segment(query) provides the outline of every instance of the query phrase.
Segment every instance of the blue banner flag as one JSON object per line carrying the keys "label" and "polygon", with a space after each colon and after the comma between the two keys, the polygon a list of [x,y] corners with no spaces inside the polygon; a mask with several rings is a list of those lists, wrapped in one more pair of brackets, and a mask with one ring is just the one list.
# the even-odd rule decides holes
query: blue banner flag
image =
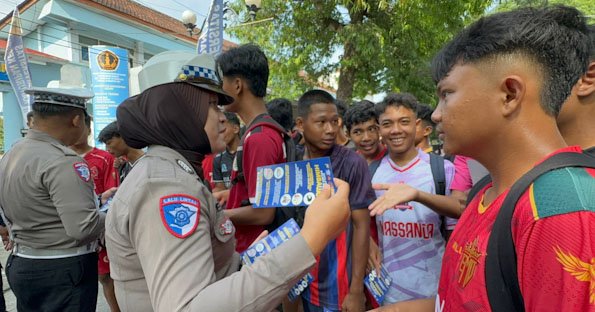
{"label": "blue banner flag", "polygon": [[[129,64],[128,50],[121,48],[99,45],[101,46],[91,46],[89,50],[89,60],[93,89],[95,96],[93,100],[93,108],[94,132],[96,137],[104,127],[116,120],[116,111],[119,104],[129,97],[129,81],[128,62]],[[102,149],[105,145],[96,139],[95,146]]]}
{"label": "blue banner flag", "polygon": [[26,125],[26,116],[31,107],[31,101],[30,96],[24,93],[24,89],[31,87],[32,85],[31,77],[29,69],[27,57],[25,53],[25,49],[23,44],[20,17],[17,8],[14,9],[13,15],[4,58],[6,68],[6,72],[21,109],[24,125]]}
{"label": "blue banner flag", "polygon": [[197,50],[198,54],[204,54],[206,53],[215,55],[221,53],[223,44],[223,0],[214,0],[211,4],[208,16],[197,43]]}

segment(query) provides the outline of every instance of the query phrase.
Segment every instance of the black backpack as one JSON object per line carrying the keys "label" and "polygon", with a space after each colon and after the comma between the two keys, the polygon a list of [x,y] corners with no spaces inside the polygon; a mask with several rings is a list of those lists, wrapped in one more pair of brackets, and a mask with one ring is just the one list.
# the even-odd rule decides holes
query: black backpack
{"label": "black backpack", "polygon": [[[524,300],[520,291],[518,280],[516,252],[512,235],[511,224],[516,204],[525,191],[537,178],[546,173],[553,170],[568,167],[582,167],[595,168],[595,157],[587,152],[581,153],[564,152],[552,156],[529,171],[513,184],[505,199],[493,225],[489,239],[486,253],[485,276],[488,298],[492,311],[504,311],[519,312],[524,311]],[[478,192],[491,182],[491,176],[487,175],[475,184],[468,194],[467,205],[471,202]]]}
{"label": "black backpack", "polygon": [[[444,163],[445,159],[441,156],[437,154],[433,153],[429,153],[431,170],[435,186],[436,194],[439,195],[446,195],[446,180],[444,167]],[[372,179],[380,164],[384,156],[383,157],[372,162],[370,164],[368,168]],[[448,238],[445,219],[444,216],[440,215],[441,221],[441,226],[440,231],[444,239],[448,241]],[[388,151],[384,154],[388,153]]]}
{"label": "black backpack", "polygon": [[[292,162],[297,160],[296,145],[293,138],[287,133],[283,127],[267,114],[262,114],[257,116],[242,136],[242,144],[250,133],[259,127],[269,127],[278,131],[283,139],[286,162]],[[275,209],[275,216],[273,222],[264,228],[270,231],[277,228],[291,218],[294,218],[300,227],[302,226],[306,207],[279,207]],[[243,149],[241,145],[237,149],[236,155],[237,175],[232,181],[232,185],[244,180],[243,161]],[[248,205],[249,201],[241,204],[244,205]]]}

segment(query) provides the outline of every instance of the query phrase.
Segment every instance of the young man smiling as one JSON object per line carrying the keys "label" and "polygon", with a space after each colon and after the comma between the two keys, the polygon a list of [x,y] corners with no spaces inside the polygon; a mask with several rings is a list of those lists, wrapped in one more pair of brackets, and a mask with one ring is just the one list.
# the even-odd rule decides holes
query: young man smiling
{"label": "young man smiling", "polygon": [[[456,221],[443,216],[457,216],[460,212],[460,206],[457,201],[447,196],[454,173],[454,165],[446,160],[442,163],[444,175],[444,195],[435,195],[442,192],[437,189],[430,158],[440,156],[428,154],[415,147],[416,127],[420,122],[417,117],[417,100],[410,93],[388,94],[383,101],[375,106],[380,126],[380,133],[389,151],[381,161],[372,179],[379,198],[369,207],[375,215],[379,232],[379,245],[383,255],[382,260],[393,280],[384,302],[391,303],[413,299],[435,297],[437,290],[441,263],[447,237],[442,237],[441,228],[452,230]],[[389,209],[383,213],[374,213],[387,202],[391,202]],[[383,190],[389,187],[400,189],[396,192],[393,190],[385,195]]]}
{"label": "young man smiling", "polygon": [[328,244],[320,256],[312,273],[314,280],[303,294],[304,311],[364,311],[364,286],[363,281],[367,263],[367,253],[369,248],[370,218],[366,209],[375,197],[371,187],[370,178],[366,162],[353,151],[345,147],[335,143],[339,130],[339,117],[333,97],[325,91],[319,90],[312,90],[303,94],[298,101],[298,117],[295,121],[303,131],[305,142],[303,154],[303,159],[312,159],[326,156],[330,157],[334,176],[347,182],[350,186],[349,202],[351,210],[351,221],[346,231],[341,234],[336,240]]}
{"label": "young man smiling", "polygon": [[378,119],[374,107],[374,103],[364,100],[354,104],[349,108],[345,114],[344,122],[347,129],[348,135],[354,144],[357,153],[364,157],[368,164],[383,157],[386,151],[386,149],[380,141]]}

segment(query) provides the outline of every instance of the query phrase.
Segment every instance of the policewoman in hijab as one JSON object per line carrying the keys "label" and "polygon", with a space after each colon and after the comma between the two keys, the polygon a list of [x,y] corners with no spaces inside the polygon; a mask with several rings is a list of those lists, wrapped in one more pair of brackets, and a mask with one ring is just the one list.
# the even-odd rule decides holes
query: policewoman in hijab
{"label": "policewoman in hijab", "polygon": [[337,192],[326,188],[309,208],[301,232],[252,265],[237,272],[239,264],[238,255],[234,253],[234,226],[217,208],[210,192],[203,183],[201,162],[205,154],[222,152],[225,147],[223,136],[225,117],[218,107],[233,101],[221,89],[221,85],[214,70],[214,58],[210,55],[198,55],[186,52],[165,52],[150,59],[138,76],[142,94],[127,99],[118,107],[117,116],[120,133],[128,145],[134,148],[148,147],[146,154],[138,161],[114,197],[106,221],[106,243],[119,306],[124,311],[270,311],[280,304],[291,288],[315,264],[315,260],[327,243],[345,228],[349,215],[348,201],[349,185],[336,179]]}

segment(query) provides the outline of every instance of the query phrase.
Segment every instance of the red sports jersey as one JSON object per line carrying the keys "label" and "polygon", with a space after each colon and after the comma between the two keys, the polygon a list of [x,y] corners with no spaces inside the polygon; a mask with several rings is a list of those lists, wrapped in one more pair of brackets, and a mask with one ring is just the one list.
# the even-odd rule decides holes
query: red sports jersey
{"label": "red sports jersey", "polygon": [[114,157],[107,152],[96,148],[94,148],[83,157],[88,164],[95,187],[95,193],[100,194],[118,185],[118,179],[116,171],[113,165],[114,163]]}
{"label": "red sports jersey", "polygon": [[[518,278],[525,305],[525,311],[595,311],[595,226],[595,170],[580,168],[566,168],[552,171],[538,178],[518,201],[513,217],[512,226],[513,238],[517,252]],[[464,212],[447,246],[444,256],[438,294],[437,311],[491,311],[487,295],[485,275],[486,250],[491,229],[508,191],[500,195],[487,208],[482,205],[484,193],[491,185],[480,191]],[[569,147],[556,152],[580,152],[579,147]]]}
{"label": "red sports jersey", "polygon": [[[232,209],[248,205],[252,203],[255,197],[257,176],[256,172],[257,167],[276,164],[285,162],[285,153],[283,147],[283,138],[277,130],[267,126],[258,126],[252,130],[245,137],[242,147],[243,151],[242,156],[244,179],[233,185],[230,190],[229,198],[227,204],[227,209]],[[241,252],[247,249],[250,245],[265,228],[259,225],[235,225],[237,242],[236,251]],[[234,180],[238,174],[237,169],[237,153],[233,165],[231,179]]]}

